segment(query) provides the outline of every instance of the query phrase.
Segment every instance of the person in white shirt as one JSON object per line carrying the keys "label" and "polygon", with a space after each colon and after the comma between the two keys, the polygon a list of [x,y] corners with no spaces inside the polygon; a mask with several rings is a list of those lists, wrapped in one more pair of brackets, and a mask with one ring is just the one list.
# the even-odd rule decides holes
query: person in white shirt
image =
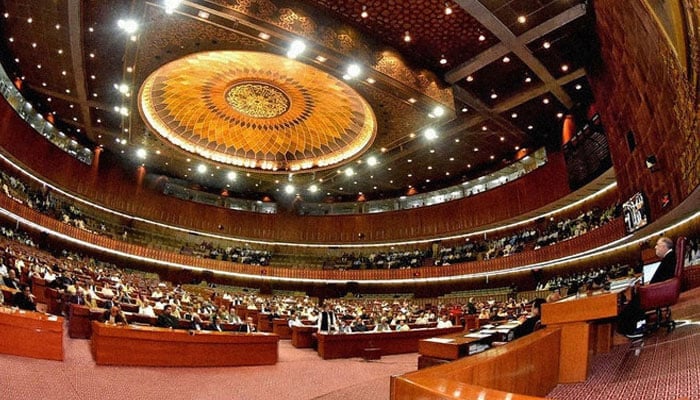
{"label": "person in white shirt", "polygon": [[438,322],[437,324],[437,328],[449,328],[453,326],[453,325],[447,314],[444,314]]}

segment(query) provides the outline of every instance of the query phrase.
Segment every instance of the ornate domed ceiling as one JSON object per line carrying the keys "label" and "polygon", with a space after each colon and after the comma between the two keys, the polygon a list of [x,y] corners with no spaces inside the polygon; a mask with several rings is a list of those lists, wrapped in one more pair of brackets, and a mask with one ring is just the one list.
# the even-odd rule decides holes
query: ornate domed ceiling
{"label": "ornate domed ceiling", "polygon": [[329,168],[358,156],[371,145],[376,133],[376,123],[374,114],[368,103],[352,88],[340,80],[316,68],[288,58],[261,52],[237,51],[213,51],[193,54],[164,65],[149,76],[143,84],[139,93],[139,105],[142,116],[151,129],[179,148],[217,162],[255,170],[286,172]]}
{"label": "ornate domed ceiling", "polygon": [[[563,117],[572,108],[593,102],[585,68],[595,62],[595,32],[585,0],[392,0],[275,0],[253,1],[214,0],[168,1],[100,0],[82,1],[0,0],[0,62],[34,108],[70,139],[89,148],[103,147],[103,161],[127,171],[143,168],[146,184],[164,181],[217,196],[226,191],[230,197],[288,202],[298,193],[308,202],[389,199],[458,185],[511,165],[516,159],[543,146],[558,149]],[[297,39],[306,43],[306,50],[294,60],[283,57]],[[358,65],[362,73],[352,80],[343,79],[350,65]],[[132,20],[131,32],[118,26]],[[234,54],[257,54],[252,58],[230,56]]]}

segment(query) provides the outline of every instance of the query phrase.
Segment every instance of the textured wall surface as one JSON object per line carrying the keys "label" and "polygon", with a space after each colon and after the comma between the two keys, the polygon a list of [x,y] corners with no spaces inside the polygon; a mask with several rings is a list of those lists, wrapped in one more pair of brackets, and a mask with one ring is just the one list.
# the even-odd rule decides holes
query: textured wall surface
{"label": "textured wall surface", "polygon": [[[700,12],[696,0],[681,0],[684,17],[673,22],[683,29],[686,35],[687,65],[682,64],[664,31],[645,0],[595,0],[594,7],[603,63],[597,71],[593,71],[591,79],[600,112],[607,132],[621,196],[629,196],[638,191],[643,191],[650,202],[652,218],[655,219],[677,205],[700,184],[700,137],[698,122],[698,77],[700,61],[698,55],[697,23]],[[658,162],[656,172],[646,168],[645,161],[649,155],[655,155]],[[637,148],[630,152],[626,136],[631,131],[634,136]],[[661,201],[665,193],[671,194],[672,204],[662,209]]]}

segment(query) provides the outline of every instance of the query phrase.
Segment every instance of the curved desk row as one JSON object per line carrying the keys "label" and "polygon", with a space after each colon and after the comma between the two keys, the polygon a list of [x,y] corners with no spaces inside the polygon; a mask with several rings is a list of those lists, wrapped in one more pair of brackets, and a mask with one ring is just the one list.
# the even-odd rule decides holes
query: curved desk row
{"label": "curved desk row", "polygon": [[391,400],[420,398],[425,400],[450,399],[476,399],[493,400],[500,399],[525,400],[547,395],[559,382],[559,363],[560,329],[546,328],[500,347],[472,356],[459,359],[448,364],[431,367],[391,378]]}
{"label": "curved desk row", "polygon": [[318,354],[324,359],[363,357],[367,349],[377,349],[381,355],[397,354],[418,352],[419,340],[464,331],[462,325],[449,328],[419,328],[398,332],[394,331],[386,332],[361,332],[342,334],[316,334],[318,345]]}
{"label": "curved desk row", "polygon": [[0,353],[42,359],[56,360],[63,361],[63,329],[64,319],[60,317],[0,306]]}
{"label": "curved desk row", "polygon": [[279,337],[273,334],[263,333],[246,334],[242,333],[176,330],[146,326],[128,326],[110,325],[93,321],[92,326],[92,350],[95,361],[99,365],[167,366],[192,367],[236,366],[245,365],[268,365],[277,363]]}

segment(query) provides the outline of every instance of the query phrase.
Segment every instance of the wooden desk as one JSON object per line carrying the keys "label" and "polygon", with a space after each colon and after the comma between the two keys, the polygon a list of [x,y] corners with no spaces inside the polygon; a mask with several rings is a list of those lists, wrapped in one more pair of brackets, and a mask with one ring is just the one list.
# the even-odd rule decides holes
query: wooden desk
{"label": "wooden desk", "polygon": [[40,313],[14,309],[0,306],[0,349],[0,353],[27,357],[63,361],[63,317],[50,316]]}
{"label": "wooden desk", "polygon": [[139,326],[121,326],[109,325],[93,321],[92,326],[92,350],[95,361],[99,365],[175,366],[186,367],[202,367],[276,364],[278,357],[278,347],[279,337],[273,334],[261,333],[246,334],[240,333],[202,331],[196,332],[163,328]]}
{"label": "wooden desk", "polygon": [[460,359],[451,363],[391,377],[390,395],[392,400],[415,399],[433,400],[444,399],[475,399],[494,400],[510,399],[515,400],[536,399],[530,396],[544,396],[556,386],[558,381],[559,363],[558,350],[560,346],[560,330],[547,328],[501,346],[473,356]]}
{"label": "wooden desk", "polygon": [[423,356],[437,358],[447,360],[455,360],[469,355],[469,350],[471,346],[477,343],[483,343],[493,339],[485,338],[470,338],[464,337],[468,332],[460,332],[433,338],[429,338],[420,340],[418,346],[418,352]]}
{"label": "wooden desk", "polygon": [[84,305],[70,304],[69,311],[69,319],[68,323],[69,337],[87,339],[91,337],[91,312],[90,308]]}
{"label": "wooden desk", "polygon": [[287,318],[279,318],[277,319],[273,319],[272,324],[272,332],[278,335],[281,339],[288,340],[292,338],[292,329],[289,327]]}
{"label": "wooden desk", "polygon": [[344,334],[317,334],[318,346],[318,354],[324,359],[362,357],[366,348],[381,348],[381,355],[408,353],[418,351],[418,342],[423,339],[464,331],[462,326],[448,328],[424,328],[398,332],[394,331],[386,332],[360,332]]}
{"label": "wooden desk", "polygon": [[296,348],[313,348],[316,341],[313,335],[318,329],[316,325],[308,325],[304,326],[296,326],[292,327],[292,345]]}
{"label": "wooden desk", "polygon": [[603,351],[609,349],[612,331],[610,318],[618,315],[618,292],[606,292],[588,296],[584,295],[577,298],[566,298],[554,303],[546,303],[542,305],[542,312],[541,323],[549,327],[561,329],[560,369],[559,378],[561,383],[583,382],[587,379],[590,369],[590,364],[594,350]]}

